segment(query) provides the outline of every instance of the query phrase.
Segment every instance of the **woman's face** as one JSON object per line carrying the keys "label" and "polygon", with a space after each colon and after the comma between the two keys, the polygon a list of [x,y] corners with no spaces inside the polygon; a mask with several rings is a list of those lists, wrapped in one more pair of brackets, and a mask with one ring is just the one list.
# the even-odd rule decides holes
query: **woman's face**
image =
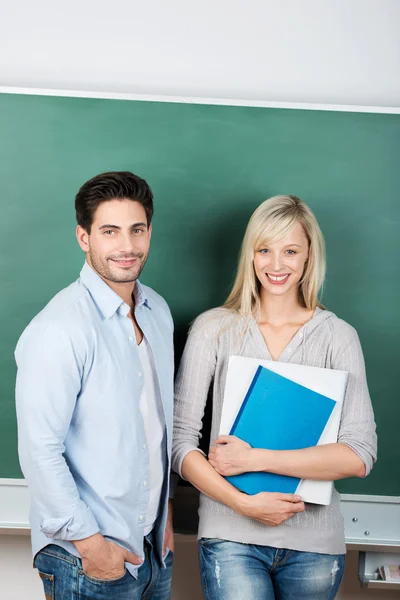
{"label": "woman's face", "polygon": [[254,254],[254,267],[256,275],[262,286],[262,291],[275,296],[282,296],[287,294],[291,291],[297,293],[298,285],[303,273],[308,256],[308,252],[309,244],[303,228],[301,224],[297,223],[290,233],[280,240],[270,244],[261,246]]}

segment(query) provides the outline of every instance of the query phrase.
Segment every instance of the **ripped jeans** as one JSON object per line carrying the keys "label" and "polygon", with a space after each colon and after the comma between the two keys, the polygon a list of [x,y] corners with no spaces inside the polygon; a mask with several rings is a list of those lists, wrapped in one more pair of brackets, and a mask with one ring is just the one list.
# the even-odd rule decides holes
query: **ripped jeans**
{"label": "ripped jeans", "polygon": [[334,600],[342,579],[344,568],[344,555],[332,555],[273,548],[275,547],[246,544],[211,538],[201,538],[199,542],[199,560],[204,600]]}

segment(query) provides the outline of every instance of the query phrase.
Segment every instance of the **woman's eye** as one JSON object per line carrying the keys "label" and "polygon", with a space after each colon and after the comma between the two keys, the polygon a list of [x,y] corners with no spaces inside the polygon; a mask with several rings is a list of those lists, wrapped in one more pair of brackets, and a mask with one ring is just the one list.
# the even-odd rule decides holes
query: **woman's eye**
{"label": "woman's eye", "polygon": [[287,250],[287,253],[290,255],[295,255],[296,253],[296,251],[289,249],[291,250]]}
{"label": "woman's eye", "polygon": [[269,250],[265,248],[261,249],[258,251],[262,254],[265,254],[269,252]]}

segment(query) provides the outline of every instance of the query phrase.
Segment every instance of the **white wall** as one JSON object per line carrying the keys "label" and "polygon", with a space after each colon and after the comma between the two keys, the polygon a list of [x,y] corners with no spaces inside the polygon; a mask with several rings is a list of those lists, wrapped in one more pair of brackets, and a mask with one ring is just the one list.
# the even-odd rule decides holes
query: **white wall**
{"label": "white wall", "polygon": [[202,0],[193,1],[183,0],[71,0],[64,2],[49,0],[3,0],[0,4],[0,85],[26,86],[92,90],[289,101],[379,105],[386,106],[400,105],[400,2],[396,0]]}
{"label": "white wall", "polygon": [[[255,100],[393,106],[400,106],[400,0],[200,0],[193,2],[186,0],[72,0],[62,3],[51,0],[3,0],[0,4],[0,85],[98,91],[231,98]],[[42,597],[38,579],[30,567],[29,541],[27,537],[0,536],[0,596],[5,598],[37,600]],[[174,588],[174,600],[201,600],[194,542],[181,540],[178,544]],[[351,553],[341,599],[348,600],[361,598],[382,599],[382,593],[358,589],[355,554]],[[395,592],[386,592],[384,598],[394,597]]]}

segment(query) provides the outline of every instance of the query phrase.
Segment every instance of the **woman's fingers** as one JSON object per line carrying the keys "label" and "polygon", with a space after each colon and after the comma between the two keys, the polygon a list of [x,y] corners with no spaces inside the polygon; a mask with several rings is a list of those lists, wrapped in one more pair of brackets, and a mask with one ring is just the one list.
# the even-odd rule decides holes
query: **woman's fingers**
{"label": "woman's fingers", "polygon": [[279,493],[278,492],[275,494],[277,499],[289,502],[298,503],[298,502],[302,502],[302,497],[299,495],[295,494],[291,494]]}
{"label": "woman's fingers", "polygon": [[216,444],[224,444],[232,442],[238,439],[236,436],[228,435],[220,435],[215,441]]}

